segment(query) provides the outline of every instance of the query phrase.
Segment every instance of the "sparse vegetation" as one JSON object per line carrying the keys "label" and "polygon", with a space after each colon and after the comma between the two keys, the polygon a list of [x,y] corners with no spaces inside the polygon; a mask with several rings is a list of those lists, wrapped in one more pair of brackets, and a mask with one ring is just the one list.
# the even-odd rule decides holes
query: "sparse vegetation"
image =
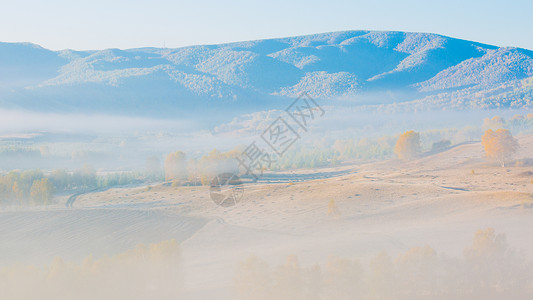
{"label": "sparse vegetation", "polygon": [[49,265],[44,268],[30,265],[18,265],[0,268],[0,288],[3,299],[40,299],[44,297],[49,299],[172,299],[179,296],[183,289],[183,281],[181,273],[181,249],[175,240],[170,240],[148,245],[140,244],[133,249],[111,256],[105,256],[101,258],[86,257],[81,263],[68,262],[57,256]]}
{"label": "sparse vegetation", "polygon": [[331,199],[328,205],[328,211],[327,215],[330,216],[336,217],[336,218],[340,217],[340,212],[336,205],[334,200],[332,199]]}
{"label": "sparse vegetation", "polygon": [[442,140],[438,142],[434,142],[432,145],[432,149],[431,147],[432,152],[435,152],[444,150],[450,147],[451,145],[451,141],[447,140]]}
{"label": "sparse vegetation", "polygon": [[394,259],[383,252],[378,255],[365,267],[357,260],[330,257],[323,268],[317,265],[302,267],[294,255],[289,256],[286,263],[276,268],[272,268],[265,262],[253,256],[238,265],[235,281],[235,289],[240,299],[395,299],[477,299],[518,297],[524,299],[533,293],[527,286],[533,283],[531,270],[522,257],[510,249],[503,234],[496,234],[492,228],[476,231],[471,245],[467,246],[462,259],[456,259],[438,255],[436,251],[428,246],[413,248],[399,255]]}

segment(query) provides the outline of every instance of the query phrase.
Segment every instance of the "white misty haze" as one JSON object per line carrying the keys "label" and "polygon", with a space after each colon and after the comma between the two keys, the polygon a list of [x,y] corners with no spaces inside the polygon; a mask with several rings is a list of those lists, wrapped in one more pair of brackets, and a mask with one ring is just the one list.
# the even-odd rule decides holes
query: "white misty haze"
{"label": "white misty haze", "polygon": [[80,50],[87,49],[154,47],[178,47],[196,44],[208,44],[298,35],[332,31],[360,29],[393,30],[435,33],[502,46],[514,46],[533,49],[533,38],[529,31],[533,24],[529,15],[533,8],[533,2],[525,0],[513,1],[432,1],[412,0],[399,2],[390,0],[370,1],[285,1],[275,0],[270,2],[237,0],[223,1],[178,1],[162,0],[106,1],[102,0],[84,1],[53,0],[44,2],[37,0],[5,1],[0,12],[0,26],[6,30],[0,33],[0,41],[13,42],[33,42],[54,50],[69,48]]}
{"label": "white misty haze", "polygon": [[0,134],[12,132],[39,131],[72,132],[102,133],[103,132],[111,133],[130,132],[137,130],[155,130],[163,128],[172,129],[179,132],[184,132],[193,128],[198,128],[200,124],[194,124],[190,121],[180,120],[159,120],[153,119],[121,116],[66,114],[44,113],[39,113],[17,110],[10,110],[0,109],[0,114],[2,117],[0,120]]}
{"label": "white misty haze", "polygon": [[455,0],[336,0],[324,1],[188,0],[2,0],[0,10],[0,90],[0,300],[122,300],[161,299],[210,300],[479,299],[533,299],[533,34],[533,1]]}

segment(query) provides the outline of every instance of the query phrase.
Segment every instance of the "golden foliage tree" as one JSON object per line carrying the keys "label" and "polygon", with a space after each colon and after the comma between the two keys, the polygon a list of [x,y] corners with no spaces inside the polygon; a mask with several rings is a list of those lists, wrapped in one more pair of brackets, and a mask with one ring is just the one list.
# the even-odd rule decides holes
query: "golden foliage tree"
{"label": "golden foliage tree", "polygon": [[239,174],[239,166],[238,162],[236,158],[240,155],[241,151],[234,149],[227,152],[221,152],[214,148],[209,154],[202,157],[196,164],[195,168],[198,173],[202,185],[209,185],[214,176],[218,174],[224,173],[228,173]]}
{"label": "golden foliage tree", "polygon": [[13,192],[17,200],[21,202],[21,204],[24,198],[24,190],[21,186],[16,180],[13,184],[12,189]]}
{"label": "golden foliage tree", "polygon": [[186,157],[185,153],[181,151],[179,151],[172,153],[168,154],[166,158],[164,163],[165,173],[165,180],[169,181],[174,180],[186,179],[187,175],[187,168]]}
{"label": "golden foliage tree", "polygon": [[519,146],[517,141],[512,135],[509,130],[503,129],[499,129],[495,131],[488,129],[482,137],[482,143],[487,157],[499,161],[502,167],[505,167],[505,160],[512,156],[518,149]]}
{"label": "golden foliage tree", "polygon": [[395,146],[394,150],[399,159],[410,159],[415,157],[419,154],[421,150],[420,141],[420,134],[411,130],[404,133],[399,137]]}
{"label": "golden foliage tree", "polygon": [[41,178],[43,179],[33,181],[33,183],[30,190],[30,195],[33,201],[38,204],[42,204],[47,205],[52,197],[54,190],[54,188],[51,182],[46,178]]}
{"label": "golden foliage tree", "polygon": [[508,247],[505,234],[496,234],[493,228],[479,229],[475,234],[471,245],[465,248],[464,253],[465,257],[469,260],[487,259],[494,260],[499,259],[503,259]]}

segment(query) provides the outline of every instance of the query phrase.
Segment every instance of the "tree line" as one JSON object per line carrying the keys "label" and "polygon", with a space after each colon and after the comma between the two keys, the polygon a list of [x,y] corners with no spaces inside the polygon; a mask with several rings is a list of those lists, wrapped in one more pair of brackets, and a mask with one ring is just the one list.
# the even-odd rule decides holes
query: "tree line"
{"label": "tree line", "polygon": [[[146,169],[141,172],[117,172],[100,175],[89,165],[72,172],[59,169],[45,175],[41,170],[12,171],[0,176],[0,203],[37,204],[48,205],[56,193],[72,191],[84,191],[101,188],[144,182],[170,182],[174,185],[208,185],[216,175],[224,172],[239,173],[239,163],[237,159],[245,147],[238,147],[224,153],[216,149],[199,158],[190,158],[182,151],[173,152],[166,155],[163,165],[157,156],[149,157],[146,161]],[[311,148],[297,147],[274,160],[270,166],[264,166],[261,171],[270,170],[274,171],[304,168],[335,166],[344,161],[358,159],[364,160],[389,158],[394,155],[403,160],[413,159],[422,155],[421,133],[410,130],[398,136],[386,136],[374,139],[366,138],[358,139],[336,140],[328,146],[313,147]],[[486,130],[481,140],[487,158],[494,160],[503,166],[517,151],[520,146],[509,130],[501,127],[528,128],[533,124],[533,114],[523,116],[517,115],[507,121],[499,117],[485,120],[483,126]],[[430,152],[443,151],[452,145],[451,140],[443,139],[433,143]],[[440,135],[430,131],[427,135]]]}
{"label": "tree line", "polygon": [[85,165],[83,168],[70,172],[61,169],[55,170],[46,175],[40,169],[22,171],[14,170],[0,176],[0,203],[27,205],[47,205],[51,203],[54,196],[58,193],[64,192],[85,191],[101,188],[142,182],[147,179],[142,172],[122,172],[97,175],[96,171],[89,165]]}

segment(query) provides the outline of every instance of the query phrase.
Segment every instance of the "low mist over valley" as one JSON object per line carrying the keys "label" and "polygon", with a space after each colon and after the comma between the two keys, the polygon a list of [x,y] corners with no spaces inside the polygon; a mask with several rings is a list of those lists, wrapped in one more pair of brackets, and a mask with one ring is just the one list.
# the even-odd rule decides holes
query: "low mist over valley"
{"label": "low mist over valley", "polygon": [[189,47],[52,51],[31,43],[0,42],[0,299],[451,299],[531,299],[533,295],[533,51],[521,48],[496,46],[429,33],[357,30]]}

